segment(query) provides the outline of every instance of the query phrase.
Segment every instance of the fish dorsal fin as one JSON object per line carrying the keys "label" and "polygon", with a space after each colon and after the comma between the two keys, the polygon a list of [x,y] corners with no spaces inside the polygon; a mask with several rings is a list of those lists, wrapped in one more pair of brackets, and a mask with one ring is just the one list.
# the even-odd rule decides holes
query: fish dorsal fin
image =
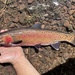
{"label": "fish dorsal fin", "polygon": [[58,43],[51,44],[51,45],[55,50],[59,50],[60,44],[60,42],[56,42]]}
{"label": "fish dorsal fin", "polygon": [[38,24],[34,24],[32,27],[31,25],[31,28],[40,29],[41,29],[41,23],[36,23]]}

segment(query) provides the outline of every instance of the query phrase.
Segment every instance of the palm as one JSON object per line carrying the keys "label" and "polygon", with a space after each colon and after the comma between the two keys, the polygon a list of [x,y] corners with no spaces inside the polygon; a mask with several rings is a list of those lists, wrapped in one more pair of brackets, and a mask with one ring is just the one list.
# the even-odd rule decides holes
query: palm
{"label": "palm", "polygon": [[0,59],[0,63],[3,63],[8,62],[12,63],[17,59],[22,56],[23,56],[23,51],[21,47],[0,47],[0,52],[1,54]]}

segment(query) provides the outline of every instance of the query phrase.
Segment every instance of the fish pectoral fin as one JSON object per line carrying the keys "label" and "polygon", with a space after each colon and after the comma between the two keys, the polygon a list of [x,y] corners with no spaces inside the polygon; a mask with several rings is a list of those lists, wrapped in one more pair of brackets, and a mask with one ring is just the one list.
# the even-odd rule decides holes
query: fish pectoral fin
{"label": "fish pectoral fin", "polygon": [[34,47],[36,48],[35,52],[38,53],[41,47],[41,44],[36,44]]}
{"label": "fish pectoral fin", "polygon": [[41,24],[39,23],[35,24],[30,28],[41,29]]}
{"label": "fish pectoral fin", "polygon": [[22,42],[22,40],[19,40],[9,43],[9,46],[16,47],[16,46],[20,46]]}
{"label": "fish pectoral fin", "polygon": [[12,42],[12,44],[17,44],[22,43],[22,40],[19,40]]}
{"label": "fish pectoral fin", "polygon": [[0,48],[1,47],[5,46],[5,44],[0,44]]}
{"label": "fish pectoral fin", "polygon": [[58,43],[51,44],[51,45],[55,50],[59,50],[60,44],[60,42],[56,42]]}

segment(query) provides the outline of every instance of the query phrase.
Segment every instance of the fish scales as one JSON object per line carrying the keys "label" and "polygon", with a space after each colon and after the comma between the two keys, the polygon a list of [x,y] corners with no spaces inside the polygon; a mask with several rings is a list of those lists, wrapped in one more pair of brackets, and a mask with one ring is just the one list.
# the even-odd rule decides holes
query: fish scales
{"label": "fish scales", "polygon": [[25,29],[21,29],[15,30],[13,32],[13,30],[9,32],[8,31],[2,34],[1,33],[1,37],[6,37],[4,36],[10,35],[12,37],[13,41],[20,40],[22,40],[22,43],[19,45],[23,46],[24,45],[29,46],[33,46],[37,44],[45,45],[49,45],[60,41],[64,41],[71,42],[72,43],[74,39],[74,34],[73,33],[69,34],[59,32],[55,31],[46,30],[34,29],[27,29],[23,28]]}

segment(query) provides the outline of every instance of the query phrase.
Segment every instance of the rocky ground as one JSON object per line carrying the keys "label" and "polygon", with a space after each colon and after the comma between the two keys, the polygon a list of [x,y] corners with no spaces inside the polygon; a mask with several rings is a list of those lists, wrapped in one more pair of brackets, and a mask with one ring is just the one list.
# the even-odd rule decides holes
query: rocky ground
{"label": "rocky ground", "polygon": [[[75,29],[75,0],[0,0],[0,30],[5,29],[11,29],[25,27],[30,27],[34,24],[39,22],[41,23],[43,28],[46,29],[54,30],[68,33],[72,33]],[[36,53],[34,48],[29,47],[23,48],[24,50],[24,52],[27,57],[32,64],[41,74],[45,75],[49,74],[50,75],[74,75],[75,73],[75,47],[69,44],[65,43],[61,43],[60,50],[58,51],[53,50],[50,46],[40,48],[43,50],[38,52],[40,53]],[[0,75],[16,75],[15,71],[11,64],[0,64]]]}

